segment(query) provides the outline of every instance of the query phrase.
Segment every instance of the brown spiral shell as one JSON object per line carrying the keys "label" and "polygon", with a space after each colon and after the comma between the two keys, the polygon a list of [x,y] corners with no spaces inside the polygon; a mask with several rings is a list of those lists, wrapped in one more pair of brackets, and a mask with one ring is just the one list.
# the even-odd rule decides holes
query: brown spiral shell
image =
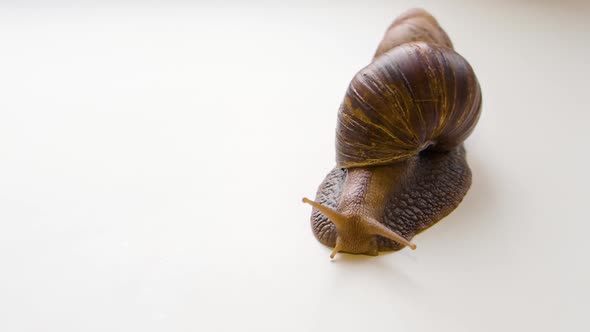
{"label": "brown spiral shell", "polygon": [[478,81],[469,63],[452,49],[452,45],[446,34],[429,14],[419,9],[404,14],[393,23],[380,44],[373,62],[356,74],[351,83],[339,111],[336,135],[337,165],[342,168],[387,164],[408,158],[429,147],[438,150],[449,150],[461,144],[471,133],[479,118],[481,107],[481,93]]}

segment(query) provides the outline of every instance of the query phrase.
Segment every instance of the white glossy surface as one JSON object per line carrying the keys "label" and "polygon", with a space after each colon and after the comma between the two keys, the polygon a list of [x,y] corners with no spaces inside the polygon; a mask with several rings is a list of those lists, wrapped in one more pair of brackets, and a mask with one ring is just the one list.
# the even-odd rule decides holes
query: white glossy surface
{"label": "white glossy surface", "polygon": [[475,69],[483,88],[484,110],[478,128],[466,143],[474,178],[472,188],[457,211],[415,240],[419,250],[382,255],[376,258],[341,255],[331,262],[328,250],[313,239],[308,220],[311,207],[301,204],[301,196],[313,196],[319,183],[332,166],[336,109],[353,74],[368,62],[386,27],[398,13],[417,4],[397,1],[338,4],[326,2],[274,5],[267,3],[212,5],[114,3],[107,5],[77,5],[73,2],[21,5],[4,1],[0,6],[0,296],[0,331],[11,331],[587,331],[590,290],[588,199],[590,195],[588,147],[590,52],[589,6],[579,2],[420,2],[434,14]]}

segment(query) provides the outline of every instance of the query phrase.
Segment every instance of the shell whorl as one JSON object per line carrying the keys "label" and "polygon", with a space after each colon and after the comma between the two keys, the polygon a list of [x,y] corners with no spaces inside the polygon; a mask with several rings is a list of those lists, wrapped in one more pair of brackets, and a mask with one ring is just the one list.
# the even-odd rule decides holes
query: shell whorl
{"label": "shell whorl", "polygon": [[[379,48],[373,62],[356,74],[349,86],[339,112],[336,134],[337,166],[344,168],[386,164],[406,159],[429,147],[438,150],[448,150],[461,144],[471,133],[479,117],[481,106],[481,93],[478,81],[469,63],[460,55],[453,50],[446,34],[429,14],[421,10],[413,10],[403,15],[392,24]],[[416,28],[416,20],[426,25],[422,28]],[[416,35],[425,37],[425,42],[417,41]],[[384,44],[393,48],[385,50]]]}
{"label": "shell whorl", "polygon": [[425,42],[431,44],[435,44],[449,48],[453,48],[452,42],[444,30],[440,26],[434,17],[424,10],[419,8],[415,8],[407,11],[396,18],[386,31],[384,36],[377,49],[375,56],[376,57],[399,45],[410,42]]}

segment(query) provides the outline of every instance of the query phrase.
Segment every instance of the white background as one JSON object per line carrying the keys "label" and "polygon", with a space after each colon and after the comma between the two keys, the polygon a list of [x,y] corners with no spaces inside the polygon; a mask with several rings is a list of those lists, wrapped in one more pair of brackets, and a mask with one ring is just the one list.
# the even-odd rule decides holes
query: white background
{"label": "white background", "polygon": [[[0,331],[555,331],[590,331],[589,203],[590,43],[589,5],[571,1],[505,1],[432,1],[419,4],[401,1],[216,4],[113,2],[103,4],[67,2],[0,2]],[[312,197],[324,176],[334,165],[334,131],[338,106],[353,74],[368,63],[387,25],[404,10],[418,5],[431,11],[450,35],[458,51],[470,61],[480,79],[485,103],[480,123],[466,143],[474,184],[459,209],[415,240],[419,249],[372,257],[341,255],[331,262],[328,249],[314,239],[309,224],[310,207],[301,203],[302,196]]]}

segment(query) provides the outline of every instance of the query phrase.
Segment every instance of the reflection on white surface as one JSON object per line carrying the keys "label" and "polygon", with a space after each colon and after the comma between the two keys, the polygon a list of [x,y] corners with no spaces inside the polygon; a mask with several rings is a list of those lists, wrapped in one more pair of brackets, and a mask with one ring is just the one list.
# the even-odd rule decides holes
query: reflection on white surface
{"label": "reflection on white surface", "polygon": [[275,6],[261,3],[219,6],[204,4],[74,6],[65,2],[55,6],[0,4],[0,252],[0,331],[356,331],[385,330],[408,331],[589,330],[582,311],[590,292],[587,200],[590,196],[587,155],[589,48],[588,5],[574,2],[535,3],[421,2],[449,33],[458,51],[471,62],[481,82],[485,106],[480,123],[466,144],[475,182],[463,203],[451,216],[414,240],[419,249],[372,257],[341,255],[331,262],[328,249],[316,242],[309,227],[310,208],[301,203],[301,197],[312,195],[334,163],[334,131],[337,108],[354,73],[368,63],[388,23],[415,3],[390,1],[339,5],[328,2]]}

